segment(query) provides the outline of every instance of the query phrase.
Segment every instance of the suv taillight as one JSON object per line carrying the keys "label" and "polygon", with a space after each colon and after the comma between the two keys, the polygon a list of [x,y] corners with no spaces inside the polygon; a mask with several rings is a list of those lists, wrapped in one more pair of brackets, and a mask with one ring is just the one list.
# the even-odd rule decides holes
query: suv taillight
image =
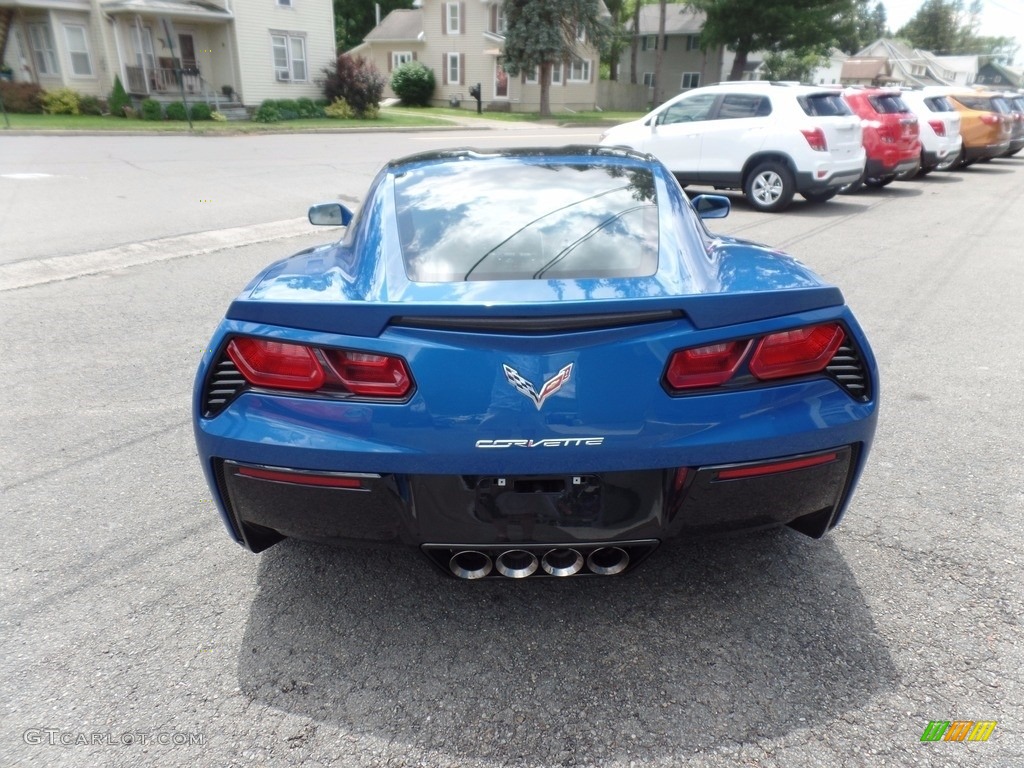
{"label": "suv taillight", "polygon": [[981,122],[987,125],[997,125],[1001,122],[999,116],[995,114],[991,113],[983,113],[980,118]]}
{"label": "suv taillight", "polygon": [[802,129],[801,131],[808,143],[811,149],[817,151],[827,151],[827,141],[823,129],[819,128],[812,129]]}
{"label": "suv taillight", "polygon": [[943,122],[939,120],[933,120],[929,121],[929,125],[933,131],[936,136],[941,137],[945,137],[946,135],[945,126]]}

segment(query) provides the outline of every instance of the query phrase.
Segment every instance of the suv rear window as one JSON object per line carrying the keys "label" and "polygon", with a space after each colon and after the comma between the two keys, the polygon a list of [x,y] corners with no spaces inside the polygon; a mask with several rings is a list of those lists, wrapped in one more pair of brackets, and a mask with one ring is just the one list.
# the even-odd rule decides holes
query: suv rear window
{"label": "suv rear window", "polygon": [[877,112],[883,114],[895,114],[909,112],[909,108],[898,95],[877,95],[868,97],[868,101]]}
{"label": "suv rear window", "polygon": [[990,111],[994,112],[999,110],[993,104],[994,99],[990,97],[961,96],[957,95],[955,98],[962,104],[970,109],[982,111]]}
{"label": "suv rear window", "polygon": [[[407,276],[414,282],[443,283],[490,280],[573,279],[651,276],[657,271],[659,226],[653,173],[646,167],[489,160],[480,162],[446,163],[397,171],[394,186],[399,238]],[[503,215],[495,216],[495,201],[500,201]]]}
{"label": "suv rear window", "polygon": [[847,116],[853,113],[839,93],[821,93],[801,96],[796,99],[807,116]]}
{"label": "suv rear window", "polygon": [[943,96],[933,97],[925,98],[924,102],[927,108],[933,112],[952,112],[956,110],[949,101],[948,99]]}

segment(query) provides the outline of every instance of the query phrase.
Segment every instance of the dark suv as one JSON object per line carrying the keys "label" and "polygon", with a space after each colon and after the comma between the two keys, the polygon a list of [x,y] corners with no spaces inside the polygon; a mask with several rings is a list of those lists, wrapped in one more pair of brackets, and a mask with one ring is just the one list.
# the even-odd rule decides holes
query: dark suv
{"label": "dark suv", "polygon": [[902,99],[898,89],[871,88],[847,88],[843,93],[845,100],[862,121],[863,141],[866,152],[865,170],[861,180],[850,185],[844,192],[855,191],[862,183],[868,186],[881,187],[890,183],[900,175],[913,176],[920,164],[921,146],[917,116]]}

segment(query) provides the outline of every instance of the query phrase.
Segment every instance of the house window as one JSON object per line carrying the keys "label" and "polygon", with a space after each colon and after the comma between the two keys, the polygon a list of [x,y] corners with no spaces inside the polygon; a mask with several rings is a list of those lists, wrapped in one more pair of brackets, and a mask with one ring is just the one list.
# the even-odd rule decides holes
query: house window
{"label": "house window", "polygon": [[307,63],[305,47],[305,39],[303,35],[284,33],[276,33],[271,35],[272,41],[273,59],[276,78],[279,82],[299,81],[307,81]]}
{"label": "house window", "polygon": [[462,75],[461,58],[460,53],[445,53],[445,64],[446,84],[462,84]]}
{"label": "house window", "polygon": [[688,35],[686,41],[686,50],[689,51],[700,50],[700,35]]}
{"label": "house window", "polygon": [[461,31],[461,25],[460,2],[450,2],[445,4],[445,21],[447,34],[459,34]]}
{"label": "house window", "polygon": [[495,3],[491,6],[490,25],[489,31],[495,34],[505,35],[507,31],[507,21],[503,2],[500,1]]}
{"label": "house window", "polygon": [[413,52],[407,51],[396,51],[391,53],[391,69],[396,69],[401,66],[414,60]]}
{"label": "house window", "polygon": [[140,30],[138,26],[132,26],[133,36],[136,51],[135,56],[136,66],[148,69],[151,73],[156,67],[156,59],[154,54],[152,34],[150,28],[146,27]]}
{"label": "house window", "polygon": [[581,43],[586,43],[586,30],[582,24],[577,24],[576,31],[576,40]]}
{"label": "house window", "polygon": [[551,84],[562,84],[562,64],[560,61],[552,64],[551,75]]}
{"label": "house window", "polygon": [[52,36],[48,25],[44,23],[28,24],[29,35],[33,57],[38,74],[43,75],[55,75],[59,73]]}
{"label": "house window", "polygon": [[68,50],[71,62],[72,71],[75,76],[92,76],[93,73],[86,35],[86,28],[81,26],[65,25],[64,28]]}
{"label": "house window", "polygon": [[532,71],[524,72],[523,79],[524,77],[524,83],[531,84],[537,84],[539,80],[539,68],[535,67]]}
{"label": "house window", "polygon": [[644,72],[643,75],[643,85],[652,89],[655,85],[655,73],[651,72]]}
{"label": "house window", "polygon": [[641,38],[641,49],[644,51],[653,50],[657,50],[657,36],[653,35],[646,35]]}
{"label": "house window", "polygon": [[696,72],[690,72],[688,73],[683,73],[681,83],[681,90],[686,90],[699,87],[700,79],[700,73]]}
{"label": "house window", "polygon": [[588,60],[579,59],[574,57],[570,62],[568,77],[568,82],[590,82],[591,62]]}
{"label": "house window", "polygon": [[292,0],[277,0],[277,5],[280,7],[286,7],[291,8],[293,5]]}

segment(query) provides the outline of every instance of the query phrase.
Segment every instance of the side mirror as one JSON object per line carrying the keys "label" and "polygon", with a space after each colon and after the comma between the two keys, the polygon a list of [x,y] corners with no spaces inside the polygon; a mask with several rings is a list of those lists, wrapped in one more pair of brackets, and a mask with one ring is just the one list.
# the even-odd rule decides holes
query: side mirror
{"label": "side mirror", "polygon": [[345,206],[339,203],[322,203],[310,207],[308,211],[308,218],[310,223],[314,225],[337,226],[348,226],[354,215],[352,211]]}
{"label": "side mirror", "polygon": [[728,197],[717,195],[698,195],[691,200],[691,205],[701,219],[719,219],[727,217],[731,209],[731,203]]}

